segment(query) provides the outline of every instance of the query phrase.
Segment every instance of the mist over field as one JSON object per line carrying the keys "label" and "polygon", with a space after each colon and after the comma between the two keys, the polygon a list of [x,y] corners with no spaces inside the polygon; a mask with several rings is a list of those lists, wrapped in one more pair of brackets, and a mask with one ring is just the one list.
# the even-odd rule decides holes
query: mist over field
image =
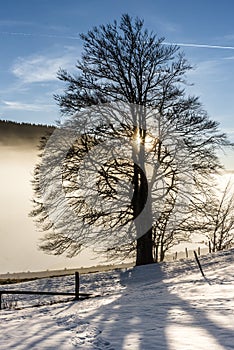
{"label": "mist over field", "polygon": [[27,217],[32,208],[31,201],[33,197],[31,182],[34,167],[38,160],[38,147],[41,137],[54,129],[50,127],[0,121],[0,237],[1,241],[0,248],[0,273],[30,271],[49,269],[56,269],[91,265],[95,265],[96,261],[91,260],[86,256],[87,252],[76,258],[70,259],[46,255],[37,248],[39,240],[42,234],[38,231],[32,218]]}
{"label": "mist over field", "polygon": [[[90,251],[86,251],[77,257],[70,259],[60,256],[54,256],[48,255],[38,250],[39,239],[44,234],[39,232],[33,220],[28,215],[32,208],[32,203],[33,193],[31,183],[34,168],[39,159],[38,158],[40,139],[48,133],[53,132],[54,128],[41,125],[21,124],[12,122],[0,121],[0,237],[1,241],[0,248],[0,274],[11,272],[50,270],[69,268],[75,268],[83,266],[91,266],[99,264],[100,261],[93,259]],[[233,179],[233,171],[228,171],[222,177],[220,183],[226,183],[231,176]],[[193,244],[184,243],[178,251],[188,247],[188,249],[193,249]],[[179,249],[175,246],[175,250]]]}

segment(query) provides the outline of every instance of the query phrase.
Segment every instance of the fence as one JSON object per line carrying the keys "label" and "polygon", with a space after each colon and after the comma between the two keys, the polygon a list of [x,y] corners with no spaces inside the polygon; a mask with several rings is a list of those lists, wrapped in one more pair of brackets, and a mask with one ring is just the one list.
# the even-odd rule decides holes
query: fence
{"label": "fence", "polygon": [[0,311],[2,308],[2,295],[5,294],[14,294],[18,295],[22,294],[35,295],[39,295],[58,296],[74,296],[75,301],[76,300],[78,300],[81,298],[87,298],[91,296],[91,294],[87,293],[81,293],[79,292],[80,286],[80,282],[79,273],[77,272],[75,272],[75,290],[72,294],[72,292],[63,292],[43,291],[32,291],[12,290],[0,290]]}
{"label": "fence", "polygon": [[[184,250],[179,252],[175,251],[175,252],[170,254],[166,254],[165,259],[165,261],[173,261],[182,259],[193,258],[194,256],[194,249],[192,249],[184,248]],[[206,255],[210,252],[208,247],[202,247],[204,248],[198,247],[196,250],[198,256]]]}

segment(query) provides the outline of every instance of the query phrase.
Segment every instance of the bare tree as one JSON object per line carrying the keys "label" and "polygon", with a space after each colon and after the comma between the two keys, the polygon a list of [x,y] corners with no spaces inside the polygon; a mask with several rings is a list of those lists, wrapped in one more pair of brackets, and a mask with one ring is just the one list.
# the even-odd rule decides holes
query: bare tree
{"label": "bare tree", "polygon": [[216,185],[216,189],[211,196],[207,197],[204,203],[203,209],[200,213],[200,217],[199,219],[201,226],[201,232],[208,240],[207,244],[209,244],[212,252],[220,251],[231,247],[234,243],[234,196],[233,183],[230,178],[229,180],[225,185],[224,189],[221,189],[219,185]]}
{"label": "bare tree", "polygon": [[[186,82],[185,75],[191,68],[177,46],[164,44],[164,40],[144,29],[143,21],[137,18],[133,20],[129,15],[122,15],[120,22],[96,27],[81,36],[84,44],[81,59],[76,63],[77,75],[73,75],[61,69],[57,77],[66,84],[64,95],[55,95],[62,113],[71,117],[63,125],[59,125],[56,135],[50,138],[47,144],[43,144],[42,162],[36,167],[34,179],[35,199],[35,209],[32,213],[46,233],[43,239],[42,249],[57,254],[65,252],[71,256],[78,253],[85,246],[104,246],[107,252],[114,251],[118,254],[121,250],[132,252],[135,248],[137,265],[153,263],[154,239],[155,229],[165,232],[165,228],[160,228],[159,222],[155,225],[161,212],[165,217],[168,209],[162,202],[180,191],[185,207],[189,196],[196,194],[198,178],[202,181],[221,166],[216,155],[216,149],[229,144],[225,135],[219,132],[217,122],[211,120],[203,109],[197,97],[187,96],[184,87]],[[173,211],[168,212],[167,222],[172,222],[172,216],[177,221],[175,210],[178,206],[173,206]],[[92,192],[95,187],[97,196],[93,196]],[[191,169],[194,176],[189,176]]]}
{"label": "bare tree", "polygon": [[176,205],[176,196],[169,196],[166,199],[165,205],[161,214],[153,227],[154,256],[154,260],[157,262],[162,262],[164,259],[167,251],[174,246],[182,242],[189,241],[194,228],[194,222],[190,222],[192,214],[192,209],[188,203],[180,203],[180,207]]}

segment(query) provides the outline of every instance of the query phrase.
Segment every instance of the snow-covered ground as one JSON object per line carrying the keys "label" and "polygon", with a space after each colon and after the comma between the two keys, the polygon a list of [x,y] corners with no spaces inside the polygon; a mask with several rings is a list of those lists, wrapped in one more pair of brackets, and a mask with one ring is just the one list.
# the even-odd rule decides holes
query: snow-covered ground
{"label": "snow-covered ground", "polygon": [[[188,260],[158,264],[81,276],[81,283],[82,291],[93,292],[95,297],[82,301],[69,300],[65,302],[37,307],[29,306],[35,304],[42,304],[49,303],[48,297],[37,298],[30,296],[22,296],[17,303],[18,310],[6,308],[0,311],[1,330],[0,335],[0,349],[36,350],[69,350],[73,349],[92,350],[155,350],[209,350],[234,349],[234,249],[220,254],[208,255],[200,259],[207,279],[202,277],[194,260]],[[40,280],[9,286],[1,286],[0,289],[12,289],[74,291],[74,276],[68,276]],[[3,296],[4,304],[8,307],[14,305],[15,296]]]}

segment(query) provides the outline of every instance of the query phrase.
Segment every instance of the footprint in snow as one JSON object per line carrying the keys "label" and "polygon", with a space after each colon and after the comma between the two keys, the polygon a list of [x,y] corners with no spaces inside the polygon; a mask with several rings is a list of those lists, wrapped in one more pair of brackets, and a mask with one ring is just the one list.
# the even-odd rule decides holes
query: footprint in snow
{"label": "footprint in snow", "polygon": [[93,350],[115,350],[108,341],[107,341],[100,336],[100,335],[102,331],[100,330],[96,327],[89,324],[82,324],[84,325],[79,325],[77,328],[76,334],[72,339],[72,343],[73,345],[78,347],[82,346],[84,347],[87,345],[91,345]]}

